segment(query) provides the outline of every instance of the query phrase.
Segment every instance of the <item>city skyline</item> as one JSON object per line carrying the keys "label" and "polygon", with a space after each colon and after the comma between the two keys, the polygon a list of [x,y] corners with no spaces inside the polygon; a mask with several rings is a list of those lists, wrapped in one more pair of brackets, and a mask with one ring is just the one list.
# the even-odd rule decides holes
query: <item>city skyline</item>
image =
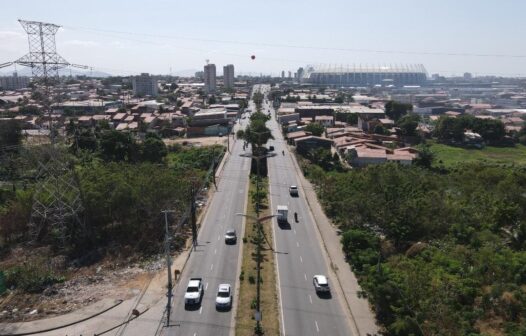
{"label": "city skyline", "polygon": [[[91,66],[94,70],[116,75],[136,75],[140,73],[164,74],[199,71],[207,59],[219,67],[229,64],[235,64],[237,74],[271,74],[279,77],[282,71],[294,71],[309,64],[355,64],[370,65],[423,64],[430,74],[437,73],[448,76],[470,72],[475,75],[526,76],[526,46],[518,42],[526,25],[519,17],[526,9],[526,4],[516,0],[501,4],[466,1],[459,3],[450,0],[422,5],[415,1],[406,0],[393,4],[386,1],[374,1],[366,4],[353,1],[328,1],[321,7],[319,3],[291,1],[284,2],[246,3],[237,0],[219,4],[207,1],[185,4],[184,8],[171,2],[158,0],[144,5],[137,1],[128,1],[125,9],[120,4],[95,1],[86,6],[61,0],[52,2],[22,1],[12,5],[6,5],[0,16],[0,62],[12,61],[27,53],[27,38],[17,18],[55,23],[63,27],[57,34],[57,51],[71,62]],[[14,71],[12,67],[4,69],[3,73]]]}

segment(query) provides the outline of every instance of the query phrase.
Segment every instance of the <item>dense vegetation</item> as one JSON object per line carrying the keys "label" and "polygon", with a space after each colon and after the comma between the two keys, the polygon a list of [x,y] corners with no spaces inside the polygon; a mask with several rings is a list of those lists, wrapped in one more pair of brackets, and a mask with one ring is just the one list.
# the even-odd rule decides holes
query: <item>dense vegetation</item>
{"label": "dense vegetation", "polygon": [[522,167],[481,164],[461,165],[449,171],[437,171],[420,168],[387,164],[346,172],[326,172],[317,165],[305,165],[305,174],[314,182],[326,212],[342,230],[342,243],[349,262],[359,278],[362,288],[374,306],[378,318],[388,335],[526,335],[526,169]]}
{"label": "dense vegetation", "polygon": [[[8,254],[12,248],[32,242],[33,248],[46,248],[48,258],[58,255],[65,256],[67,265],[77,266],[92,263],[108,254],[126,257],[155,254],[161,252],[164,232],[161,209],[175,209],[180,217],[191,204],[191,188],[205,186],[209,172],[218,162],[224,150],[222,146],[191,148],[178,145],[167,148],[159,137],[150,134],[140,143],[127,134],[108,130],[104,128],[93,130],[86,129],[75,132],[70,148],[57,147],[62,162],[68,162],[71,169],[69,173],[77,182],[80,188],[83,208],[77,220],[70,218],[65,225],[65,235],[46,225],[38,237],[31,235],[29,225],[33,199],[39,195],[36,191],[39,185],[50,182],[44,179],[34,180],[36,158],[45,163],[49,150],[42,146],[26,151],[16,151],[9,153],[11,159],[22,164],[2,176],[3,182],[0,186],[0,254]],[[9,266],[5,273],[7,284],[29,292],[38,292],[54,282],[61,281],[62,276],[32,260],[23,264]],[[42,202],[49,201],[45,193],[39,196]],[[60,192],[65,198],[70,197],[66,189]]]}
{"label": "dense vegetation", "polygon": [[484,141],[490,144],[501,144],[506,133],[504,125],[501,120],[489,119],[483,119],[477,118],[471,115],[463,115],[455,118],[443,116],[438,120],[434,133],[439,141],[447,143],[460,143],[463,139],[465,130],[469,129],[481,135]]}

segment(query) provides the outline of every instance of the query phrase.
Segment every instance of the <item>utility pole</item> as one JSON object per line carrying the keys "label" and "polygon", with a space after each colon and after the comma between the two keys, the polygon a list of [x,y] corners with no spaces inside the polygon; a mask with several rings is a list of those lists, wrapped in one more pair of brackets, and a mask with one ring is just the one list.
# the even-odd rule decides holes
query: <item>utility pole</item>
{"label": "utility pole", "polygon": [[191,193],[191,203],[190,208],[191,214],[190,216],[192,232],[192,241],[194,250],[196,249],[197,245],[197,226],[196,205],[196,200],[197,190],[198,190],[195,185],[195,181],[192,182]]}
{"label": "utility pole", "polygon": [[170,253],[170,242],[168,224],[168,213],[172,213],[176,210],[163,210],[165,221],[165,249],[167,269],[168,278],[167,291],[167,297],[166,313],[167,315],[165,328],[170,326],[171,304],[173,283],[172,282],[171,262]]}

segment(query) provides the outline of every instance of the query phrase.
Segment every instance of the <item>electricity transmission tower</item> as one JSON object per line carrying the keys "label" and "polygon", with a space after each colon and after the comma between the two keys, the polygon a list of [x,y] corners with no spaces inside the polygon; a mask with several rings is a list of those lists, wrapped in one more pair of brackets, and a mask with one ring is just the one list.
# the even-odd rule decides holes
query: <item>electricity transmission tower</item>
{"label": "electricity transmission tower", "polygon": [[29,53],[15,61],[0,64],[0,68],[6,67],[15,64],[26,66],[31,68],[34,81],[43,80],[45,85],[50,78],[58,78],[59,73],[58,70],[69,66],[84,69],[88,69],[89,67],[82,65],[68,63],[62,56],[57,53],[56,48],[55,36],[61,26],[55,24],[33,21],[18,20],[28,35]]}
{"label": "electricity transmission tower", "polygon": [[62,246],[74,235],[86,232],[78,215],[83,209],[81,199],[81,194],[76,177],[65,153],[56,145],[55,137],[57,132],[53,123],[50,92],[49,88],[52,83],[51,79],[59,80],[59,69],[71,66],[84,69],[89,67],[70,63],[57,53],[56,48],[55,36],[61,26],[52,23],[18,20],[28,35],[29,53],[13,62],[0,64],[0,68],[15,64],[30,67],[33,75],[33,81],[42,84],[44,89],[43,112],[49,119],[49,130],[51,145],[45,149],[38,161],[37,186],[34,196],[31,217],[29,225],[32,241],[40,241],[48,234],[62,242]]}

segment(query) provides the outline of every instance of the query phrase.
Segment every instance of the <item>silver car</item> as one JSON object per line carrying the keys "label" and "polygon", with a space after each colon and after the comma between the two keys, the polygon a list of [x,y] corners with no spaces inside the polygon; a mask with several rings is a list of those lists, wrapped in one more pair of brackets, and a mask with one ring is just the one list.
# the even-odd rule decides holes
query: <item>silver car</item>
{"label": "silver car", "polygon": [[216,298],[216,309],[230,309],[232,305],[232,298],[231,285],[229,284],[220,284],[218,288],[218,290]]}
{"label": "silver car", "polygon": [[225,236],[225,243],[228,244],[235,244],[237,240],[236,230],[234,229],[230,229],[226,231]]}

